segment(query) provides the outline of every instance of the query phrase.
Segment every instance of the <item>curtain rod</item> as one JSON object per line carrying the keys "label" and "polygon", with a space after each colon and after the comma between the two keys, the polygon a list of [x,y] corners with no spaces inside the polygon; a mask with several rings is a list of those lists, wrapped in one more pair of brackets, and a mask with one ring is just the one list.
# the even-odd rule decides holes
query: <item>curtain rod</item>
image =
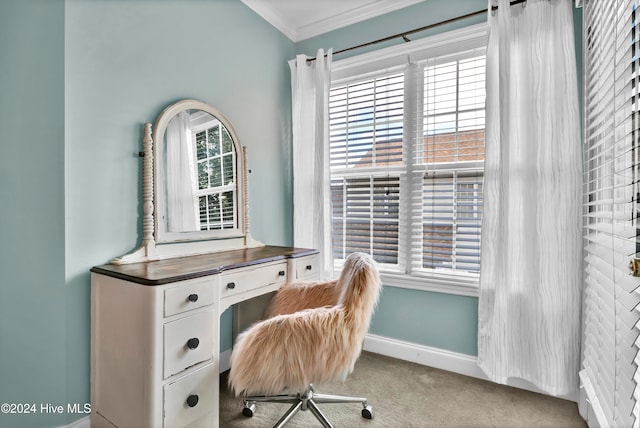
{"label": "curtain rod", "polygon": [[[408,35],[423,31],[443,25],[487,13],[487,9],[483,9],[477,11],[449,19],[425,26],[393,35],[355,46],[343,49],[333,52],[334,55],[357,49],[402,37],[405,42],[409,42]],[[526,3],[527,0],[514,0],[509,3],[512,6],[523,3]],[[307,59],[307,62],[311,62],[316,60],[316,57]],[[498,9],[498,6],[491,6],[491,10],[494,11]]]}

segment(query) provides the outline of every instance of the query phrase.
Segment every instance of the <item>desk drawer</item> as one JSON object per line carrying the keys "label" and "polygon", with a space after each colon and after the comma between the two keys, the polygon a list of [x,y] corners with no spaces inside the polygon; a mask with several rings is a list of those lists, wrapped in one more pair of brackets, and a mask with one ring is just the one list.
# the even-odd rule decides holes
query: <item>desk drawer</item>
{"label": "desk drawer", "polygon": [[186,281],[175,287],[167,288],[164,293],[164,316],[167,317],[194,309],[213,304],[214,297],[213,292],[213,278],[201,278],[198,279]]}
{"label": "desk drawer", "polygon": [[317,280],[319,273],[319,258],[316,254],[312,256],[308,256],[297,259],[296,258],[294,262],[295,264],[296,280]]}
{"label": "desk drawer", "polygon": [[284,262],[277,264],[250,269],[227,273],[221,275],[221,298],[257,289],[272,284],[287,282],[287,264]]}
{"label": "desk drawer", "polygon": [[218,399],[215,389],[216,384],[215,379],[218,374],[215,369],[216,365],[212,364],[204,367],[172,383],[165,385],[164,390],[164,428],[171,428],[185,427],[198,420],[207,421],[206,416],[214,406],[214,401]]}
{"label": "desk drawer", "polygon": [[164,324],[164,379],[183,370],[197,363],[213,358],[214,312],[210,310]]}

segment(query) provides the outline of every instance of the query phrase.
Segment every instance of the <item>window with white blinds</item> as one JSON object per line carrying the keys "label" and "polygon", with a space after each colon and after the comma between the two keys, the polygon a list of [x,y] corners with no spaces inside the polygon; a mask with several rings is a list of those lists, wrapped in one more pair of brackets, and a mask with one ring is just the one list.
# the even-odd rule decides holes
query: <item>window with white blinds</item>
{"label": "window with white blinds", "polygon": [[400,179],[403,161],[404,79],[402,72],[358,81],[347,85],[332,87],[330,95],[330,151],[332,210],[332,227],[334,258],[342,261],[351,252],[360,251],[373,255],[377,262],[397,267],[399,258],[399,203]]}
{"label": "window with white blinds", "polygon": [[[424,272],[428,270],[479,273],[480,253],[480,234],[483,200],[483,171],[485,132],[485,47],[432,58],[420,64],[415,71],[418,106],[415,127],[418,131],[412,146],[411,169],[413,178],[422,176],[422,185],[415,187],[411,197],[412,213],[422,208],[422,224],[412,223],[411,244],[412,272]],[[420,253],[421,259],[414,257]]]}
{"label": "window with white blinds", "polygon": [[477,48],[440,47],[438,55],[422,57],[408,65],[350,76],[332,85],[329,102],[333,248],[337,267],[350,252],[361,251],[371,254],[386,272],[424,276],[434,273],[478,277],[482,212],[485,106],[485,42]]}
{"label": "window with white blinds", "polygon": [[[638,331],[640,297],[638,290],[640,279],[629,274],[629,263],[638,253],[637,221],[640,121],[638,100],[640,77],[638,66],[640,66],[636,3],[628,0],[617,0],[610,2],[588,0],[584,2],[585,108],[584,195],[584,238],[585,260],[584,334],[581,379],[586,400],[581,399],[581,411],[589,419],[594,416],[600,426],[638,426],[638,381],[640,377],[638,370]],[[588,412],[583,411],[588,402],[591,408]]]}

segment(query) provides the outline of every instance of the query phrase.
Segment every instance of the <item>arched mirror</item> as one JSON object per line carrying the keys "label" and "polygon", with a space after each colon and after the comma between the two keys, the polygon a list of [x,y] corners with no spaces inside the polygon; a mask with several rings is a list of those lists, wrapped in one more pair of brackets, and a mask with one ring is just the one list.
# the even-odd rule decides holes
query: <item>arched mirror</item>
{"label": "arched mirror", "polygon": [[143,191],[143,242],[141,247],[132,253],[113,260],[113,263],[122,264],[264,245],[251,238],[249,232],[246,149],[240,145],[238,137],[230,122],[222,113],[210,105],[199,100],[184,100],[168,106],[159,116],[151,133],[151,124],[145,124],[145,137]]}
{"label": "arched mirror", "polygon": [[156,241],[160,243],[239,237],[244,236],[244,195],[243,158],[237,135],[228,121],[219,111],[201,101],[187,100],[171,106],[161,114],[155,127],[154,138],[156,151],[155,156],[155,186],[156,214],[155,219]]}

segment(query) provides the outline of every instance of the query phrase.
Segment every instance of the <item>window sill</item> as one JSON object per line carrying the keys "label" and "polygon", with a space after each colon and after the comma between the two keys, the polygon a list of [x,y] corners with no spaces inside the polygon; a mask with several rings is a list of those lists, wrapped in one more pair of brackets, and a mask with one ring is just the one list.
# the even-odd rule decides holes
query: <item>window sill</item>
{"label": "window sill", "polygon": [[457,295],[475,297],[479,297],[479,287],[477,278],[453,277],[449,275],[406,275],[381,271],[380,276],[384,286],[388,286],[434,292]]}

